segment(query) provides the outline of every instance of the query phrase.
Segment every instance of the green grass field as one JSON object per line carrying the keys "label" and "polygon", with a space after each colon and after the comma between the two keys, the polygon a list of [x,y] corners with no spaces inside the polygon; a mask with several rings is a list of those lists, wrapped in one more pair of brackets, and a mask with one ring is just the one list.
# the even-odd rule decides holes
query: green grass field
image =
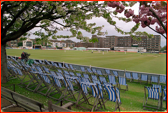
{"label": "green grass field", "polygon": [[104,52],[104,54],[103,56],[103,52],[100,52],[94,51],[94,53],[91,53],[91,51],[76,51],[52,50],[33,50],[7,49],[7,55],[18,56],[20,57],[23,50],[24,51],[29,53],[32,55],[28,58],[35,59],[44,59],[54,61],[70,63],[82,65],[84,65],[108,68],[114,69],[118,69],[125,70],[143,72],[161,74],[166,74],[166,54],[157,54],[143,53],[142,55],[139,53],[126,53],[126,54],[123,52]]}

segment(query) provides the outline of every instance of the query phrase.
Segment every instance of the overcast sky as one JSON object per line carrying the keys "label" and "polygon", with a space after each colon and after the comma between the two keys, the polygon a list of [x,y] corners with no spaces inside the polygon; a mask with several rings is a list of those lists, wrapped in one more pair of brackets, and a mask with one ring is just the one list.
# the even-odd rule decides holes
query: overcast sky
{"label": "overcast sky", "polygon": [[[114,26],[110,25],[105,19],[101,17],[99,18],[93,17],[92,19],[87,21],[89,23],[96,23],[96,26],[100,26],[104,25],[104,28],[102,30],[103,32],[107,31],[108,32],[107,36],[108,35],[123,36],[125,36],[119,33],[115,30]],[[134,22],[124,23],[126,22],[120,21],[117,19],[112,19],[116,21],[116,25],[121,29],[124,31],[130,31],[130,30],[135,24]],[[141,25],[137,31],[142,31],[142,32],[144,31],[151,34],[156,35],[160,35],[149,28],[148,27],[144,28],[141,27]],[[55,35],[71,35],[71,33],[69,31],[65,30],[63,31],[57,31],[59,32]],[[90,38],[92,37],[92,34],[87,32],[83,30],[82,29],[83,36],[86,36]],[[134,9],[134,13],[137,14],[138,12],[139,6],[137,3],[135,6],[130,9]],[[161,45],[162,47],[166,45],[166,40],[165,38],[161,36]],[[76,42],[77,42],[81,41],[75,38],[72,38],[70,39]],[[36,30],[38,29],[36,28],[35,28],[30,31],[32,32]],[[30,38],[35,38],[35,36],[31,36]],[[118,16],[123,16],[123,14],[122,14]],[[151,26],[154,28],[155,30],[155,26]],[[104,35],[103,37],[105,37]],[[62,40],[61,38],[60,40]]]}

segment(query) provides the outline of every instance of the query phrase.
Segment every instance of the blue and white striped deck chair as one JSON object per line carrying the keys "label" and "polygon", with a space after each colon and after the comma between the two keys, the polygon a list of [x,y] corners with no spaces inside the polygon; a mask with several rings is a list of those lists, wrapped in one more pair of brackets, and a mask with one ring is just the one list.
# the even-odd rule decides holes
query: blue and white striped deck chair
{"label": "blue and white striped deck chair", "polygon": [[119,89],[121,89],[121,86],[119,85],[123,85],[126,86],[126,90],[125,88],[124,90],[128,91],[128,85],[126,83],[126,78],[124,77],[119,77],[119,84],[118,82],[119,86]]}
{"label": "blue and white striped deck chair", "polygon": [[[106,108],[105,107],[104,103],[106,102],[103,102],[103,93],[101,89],[100,90],[99,86],[93,83],[85,83],[81,82],[80,87],[81,85],[81,90],[79,90],[83,92],[82,93],[79,93],[83,95],[83,100],[79,98],[81,96],[79,95],[76,105],[77,104],[78,106],[81,104],[78,102],[82,100],[82,102],[80,103],[87,102],[87,105],[91,105],[92,106],[91,110],[90,108],[89,111],[93,112],[93,111],[98,109],[99,108],[104,108],[102,107]],[[92,96],[88,95],[88,91],[87,86],[89,85],[92,91]],[[92,104],[87,100],[91,98],[90,97],[94,97],[95,98],[94,100],[94,104]],[[89,108],[84,108],[87,109]]]}
{"label": "blue and white striped deck chair", "polygon": [[47,65],[51,66],[52,65],[49,61],[45,60],[44,60],[47,64]]}
{"label": "blue and white striped deck chair", "polygon": [[53,76],[54,82],[57,86],[61,88],[62,87],[60,82],[58,78],[57,80],[57,78]]}
{"label": "blue and white striped deck chair", "polygon": [[69,72],[65,70],[63,70],[64,74],[69,74]]}
{"label": "blue and white striped deck chair", "polygon": [[13,61],[14,60],[15,62],[19,62],[13,57],[11,57]]}
{"label": "blue and white striped deck chair", "polygon": [[42,80],[44,79],[40,76],[38,71],[29,71],[30,75],[29,78],[30,76],[30,80],[25,82],[26,81],[19,83],[22,85],[27,82],[29,83],[27,84],[26,85],[26,89],[30,90],[34,92],[38,90],[40,87],[41,89],[41,86],[43,82]]}
{"label": "blue and white striped deck chair", "polygon": [[112,84],[107,82],[105,78],[106,77],[101,77],[100,75],[99,79],[101,83],[101,84],[108,85],[112,85]]}
{"label": "blue and white striped deck chair", "polygon": [[[58,85],[60,85],[59,80],[54,80],[53,77],[54,79],[53,75],[49,74],[37,74],[42,81],[43,81],[43,85],[39,86],[41,87],[37,89],[37,93],[38,92],[44,95],[48,95],[53,91],[53,87],[55,90],[56,85],[55,84],[57,84],[58,87],[60,87]],[[58,82],[56,83],[54,82]]]}
{"label": "blue and white striped deck chair", "polygon": [[84,78],[90,79],[88,74],[83,74]]}
{"label": "blue and white striped deck chair", "polygon": [[138,73],[134,73],[133,71],[132,76],[133,80],[138,80],[139,81]]}
{"label": "blue and white striped deck chair", "polygon": [[54,71],[50,71],[50,73],[53,77],[56,76],[57,76],[55,72]]}
{"label": "blue and white striped deck chair", "polygon": [[144,74],[142,74],[141,77],[141,81],[139,82],[146,81],[147,81],[148,84],[148,76]]}
{"label": "blue and white striped deck chair", "polygon": [[77,73],[75,74],[79,77],[81,77],[81,73]]}
{"label": "blue and white striped deck chair", "polygon": [[159,76],[151,76],[151,82],[150,83],[154,82],[157,83],[159,82],[158,77]]}
{"label": "blue and white striped deck chair", "polygon": [[98,80],[96,75],[91,75],[92,79],[92,82],[94,80]]}
{"label": "blue and white striped deck chair", "polygon": [[56,70],[60,73],[62,73],[62,70],[58,69]]}
{"label": "blue and white striped deck chair", "polygon": [[40,73],[43,73],[43,70],[38,66],[36,66],[36,70]]}
{"label": "blue and white striped deck chair", "polygon": [[166,83],[166,76],[164,75],[160,75],[159,79],[160,77],[159,83]]}
{"label": "blue and white striped deck chair", "polygon": [[118,77],[118,75],[117,71],[112,71],[114,75],[114,76]]}
{"label": "blue and white striped deck chair", "polygon": [[58,68],[60,67],[57,65],[58,64],[52,61],[51,62],[52,66]]}
{"label": "blue and white striped deck chair", "polygon": [[155,88],[159,88],[159,91],[161,94],[162,90],[162,86],[160,85],[152,84],[152,87]]}
{"label": "blue and white striped deck chair", "polygon": [[[159,110],[161,106],[160,103],[160,97],[159,88],[150,87],[144,86],[145,96],[145,100],[143,104],[143,108],[145,109],[149,108],[158,109]],[[151,103],[150,101],[150,104],[146,102],[149,100],[147,99],[158,100],[158,104],[157,105],[153,105],[154,102]],[[149,94],[146,93],[147,91],[148,93]],[[151,106],[152,104],[152,108]]]}
{"label": "blue and white striped deck chair", "polygon": [[103,77],[99,76],[99,78],[100,82],[105,83],[107,83],[106,79],[104,78],[106,77]]}
{"label": "blue and white striped deck chair", "polygon": [[76,75],[72,72],[70,72],[68,73],[72,76],[74,76]]}
{"label": "blue and white striped deck chair", "polygon": [[167,99],[167,89],[165,87],[163,90],[163,100],[166,101]]}
{"label": "blue and white striped deck chair", "polygon": [[86,72],[84,67],[80,67],[82,72]]}
{"label": "blue and white striped deck chair", "polygon": [[97,72],[95,68],[92,68],[93,73],[96,74],[97,74]]}
{"label": "blue and white striped deck chair", "polygon": [[44,66],[42,66],[44,70],[46,73],[50,73],[50,70]]}
{"label": "blue and white striped deck chair", "polygon": [[[81,81],[86,83],[90,83],[90,82],[89,78],[87,78],[81,77]],[[91,86],[87,85],[88,88],[91,88],[89,87]]]}
{"label": "blue and white striped deck chair", "polygon": [[34,62],[34,64],[37,65],[39,65],[39,61],[38,63],[35,59]]}
{"label": "blue and white striped deck chair", "polygon": [[108,85],[104,85],[104,87],[106,90],[108,94],[108,97],[110,101],[116,102],[115,108],[115,112],[118,108],[120,112],[120,107],[119,107],[121,104],[120,96],[120,92],[119,89],[113,86]]}
{"label": "blue and white striped deck chair", "polygon": [[60,72],[56,72],[57,75],[61,77],[63,77],[63,76]]}
{"label": "blue and white striped deck chair", "polygon": [[[75,101],[75,103],[77,99],[76,98],[74,95],[75,94],[74,90],[75,92],[72,82],[71,84],[71,80],[69,79],[64,78],[64,83],[66,87],[66,91],[65,89],[60,98],[64,99],[62,100],[73,101],[68,99],[73,98]],[[66,97],[66,98],[65,99],[65,97]]]}
{"label": "blue and white striped deck chair", "polygon": [[113,85],[117,85],[116,81],[115,80],[115,76],[109,75],[108,74],[109,82],[110,83]]}
{"label": "blue and white striped deck chair", "polygon": [[71,70],[75,71],[75,70],[71,64],[69,64]]}
{"label": "blue and white striped deck chair", "polygon": [[105,69],[105,71],[107,75],[111,75],[111,73],[109,69]]}
{"label": "blue and white striped deck chair", "polygon": [[45,63],[41,61],[43,60],[38,60],[40,64],[44,64]]}
{"label": "blue and white striped deck chair", "polygon": [[97,74],[99,75],[103,75],[101,71],[99,70],[97,70]]}
{"label": "blue and white striped deck chair", "polygon": [[[18,78],[22,81],[22,77],[20,77],[20,75],[23,76],[23,74],[21,70],[17,68],[13,67],[9,67],[8,65],[9,70],[8,68],[8,72],[10,72],[10,73],[7,78],[9,80],[13,79]],[[25,78],[24,76],[23,80]]]}
{"label": "blue and white striped deck chair", "polygon": [[47,74],[40,74],[44,80],[45,82],[50,84],[50,80],[49,79],[46,75]]}
{"label": "blue and white striped deck chair", "polygon": [[64,63],[64,64],[67,69],[71,69],[70,68],[67,63]]}
{"label": "blue and white striped deck chair", "polygon": [[93,73],[91,70],[91,68],[87,68],[87,70],[89,73]]}
{"label": "blue and white striped deck chair", "polygon": [[61,68],[66,68],[64,67],[63,67],[61,63],[58,63],[58,66]]}
{"label": "blue and white striped deck chair", "polygon": [[125,76],[128,80],[129,78],[131,82],[132,79],[131,74],[130,72],[126,72],[125,75]]}

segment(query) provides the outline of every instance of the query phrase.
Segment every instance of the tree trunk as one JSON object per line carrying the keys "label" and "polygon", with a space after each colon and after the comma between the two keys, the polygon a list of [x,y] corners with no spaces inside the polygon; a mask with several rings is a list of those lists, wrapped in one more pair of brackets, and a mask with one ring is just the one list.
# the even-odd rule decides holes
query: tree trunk
{"label": "tree trunk", "polygon": [[[6,83],[7,82],[8,71],[7,71],[7,59],[6,59],[6,43],[3,44],[3,45],[1,45],[1,83]],[[2,44],[2,43],[1,43]]]}

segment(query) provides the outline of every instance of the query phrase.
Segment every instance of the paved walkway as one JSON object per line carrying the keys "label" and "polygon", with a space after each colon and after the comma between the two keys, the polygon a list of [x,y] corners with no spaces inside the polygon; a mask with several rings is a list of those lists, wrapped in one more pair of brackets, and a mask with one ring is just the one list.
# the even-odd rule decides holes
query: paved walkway
{"label": "paved walkway", "polygon": [[26,112],[26,110],[24,108],[16,106],[16,105],[7,100],[3,98],[1,98],[1,112]]}

